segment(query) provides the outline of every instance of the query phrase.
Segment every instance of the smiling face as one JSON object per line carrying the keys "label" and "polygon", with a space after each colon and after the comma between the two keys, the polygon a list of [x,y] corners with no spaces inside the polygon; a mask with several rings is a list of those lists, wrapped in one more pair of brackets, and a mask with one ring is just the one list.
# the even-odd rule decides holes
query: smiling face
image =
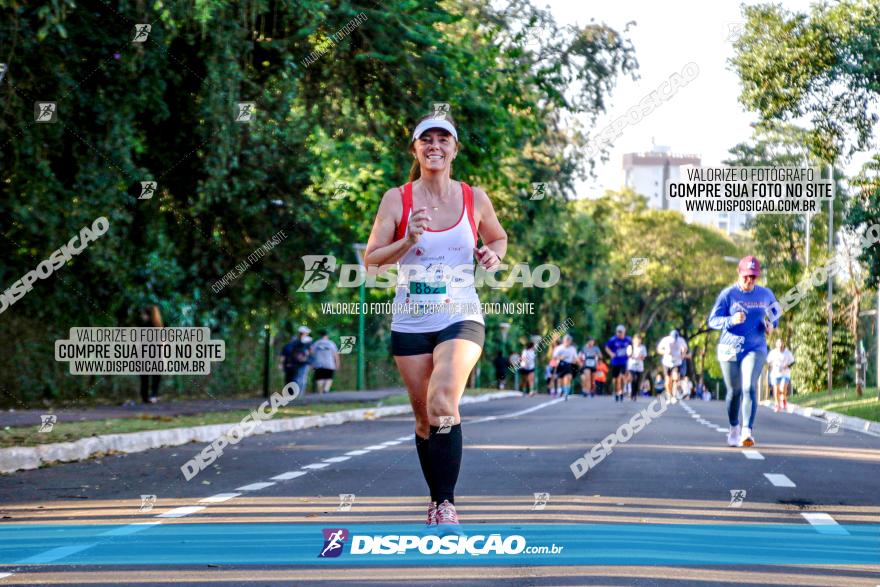
{"label": "smiling face", "polygon": [[428,173],[448,172],[452,162],[458,150],[458,145],[454,138],[446,130],[435,128],[426,130],[412,145],[414,154],[418,161],[423,174]]}
{"label": "smiling face", "polygon": [[740,274],[738,280],[738,284],[741,289],[746,292],[749,292],[753,290],[757,281],[757,277],[750,275],[744,275]]}

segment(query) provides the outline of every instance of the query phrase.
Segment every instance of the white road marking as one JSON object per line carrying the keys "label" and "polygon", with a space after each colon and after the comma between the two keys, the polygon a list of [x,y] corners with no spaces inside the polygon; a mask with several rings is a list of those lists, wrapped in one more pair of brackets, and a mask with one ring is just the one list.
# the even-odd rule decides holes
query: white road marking
{"label": "white road marking", "polygon": [[763,454],[762,456],[759,451],[752,449],[745,449],[741,452],[747,459],[756,460],[764,460]]}
{"label": "white road marking", "polygon": [[346,453],[344,454],[347,456],[359,456],[367,453],[371,451],[367,450],[354,450]]}
{"label": "white road marking", "polygon": [[401,442],[411,440],[413,440],[413,436],[411,435],[407,435],[409,436],[403,436],[398,438],[397,440],[400,440]]}
{"label": "white road marking", "polygon": [[404,441],[398,440],[394,440],[390,441],[384,442],[381,444],[388,446],[392,446],[401,444]]}
{"label": "white road marking", "polygon": [[183,507],[175,508],[164,513],[156,516],[162,518],[176,518],[185,516],[206,509],[206,506],[185,506]]}
{"label": "white road marking", "polygon": [[293,479],[308,474],[304,471],[290,471],[270,478],[273,480],[280,481]]}
{"label": "white road marking", "polygon": [[765,473],[764,475],[774,486],[781,487],[796,487],[795,483],[790,480],[786,475],[782,474],[775,474]]}
{"label": "white road marking", "polygon": [[729,432],[729,430],[721,427],[716,427],[715,429],[719,432],[725,433]]}
{"label": "white road marking", "polygon": [[161,522],[157,521],[155,522],[135,523],[116,528],[97,535],[99,536],[118,536],[127,535],[161,524]]}
{"label": "white road marking", "polygon": [[849,535],[849,532],[839,525],[829,514],[820,512],[802,512],[801,515],[821,534]]}
{"label": "white road marking", "polygon": [[365,450],[369,451],[374,450],[381,450],[385,448],[387,448],[387,446],[383,445],[379,444],[381,445],[374,445],[365,447],[364,451]]}
{"label": "white road marking", "polygon": [[15,564],[42,564],[52,562],[92,547],[99,543],[88,543],[86,544],[81,544],[68,546],[58,547],[16,562]]}
{"label": "white road marking", "polygon": [[314,463],[301,467],[304,469],[321,469],[326,467],[330,465],[326,463]]}
{"label": "white road marking", "polygon": [[276,484],[275,482],[257,482],[236,488],[236,491],[257,491]]}
{"label": "white road marking", "polygon": [[328,458],[323,460],[323,462],[330,463],[336,463],[345,461],[350,459],[352,457],[348,456],[336,456],[338,457],[334,457]]}
{"label": "white road marking", "polygon": [[221,503],[229,500],[242,494],[240,493],[219,493],[200,500],[199,503]]}
{"label": "white road marking", "polygon": [[519,416],[548,407],[555,404],[565,401],[564,397],[542,403],[532,407],[513,413],[496,416],[491,416],[471,421],[468,424],[472,424],[515,417]]}

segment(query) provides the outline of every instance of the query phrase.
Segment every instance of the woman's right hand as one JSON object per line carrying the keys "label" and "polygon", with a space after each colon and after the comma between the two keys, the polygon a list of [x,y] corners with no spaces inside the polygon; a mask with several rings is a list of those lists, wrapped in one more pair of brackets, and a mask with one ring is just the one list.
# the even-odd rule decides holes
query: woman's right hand
{"label": "woman's right hand", "polygon": [[414,245],[419,241],[420,237],[427,229],[430,218],[428,215],[426,206],[415,211],[408,220],[407,229],[408,232],[407,237],[409,243]]}
{"label": "woman's right hand", "polygon": [[739,311],[734,314],[731,319],[731,323],[735,325],[741,324],[746,321],[746,315],[743,311]]}

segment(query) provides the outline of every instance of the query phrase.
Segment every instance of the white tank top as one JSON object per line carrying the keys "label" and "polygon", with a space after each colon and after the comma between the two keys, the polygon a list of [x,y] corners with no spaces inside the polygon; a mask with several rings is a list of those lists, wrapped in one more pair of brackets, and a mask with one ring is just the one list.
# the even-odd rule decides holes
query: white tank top
{"label": "white tank top", "polygon": [[[416,244],[398,261],[398,276],[393,308],[391,331],[410,333],[437,332],[459,321],[470,320],[484,324],[474,283],[474,260],[473,249],[477,243],[477,232],[474,217],[473,193],[470,187],[462,181],[462,213],[454,226],[441,230],[426,229]],[[395,241],[406,237],[408,219],[413,209],[412,186],[410,181],[401,191],[403,210],[395,235]]]}

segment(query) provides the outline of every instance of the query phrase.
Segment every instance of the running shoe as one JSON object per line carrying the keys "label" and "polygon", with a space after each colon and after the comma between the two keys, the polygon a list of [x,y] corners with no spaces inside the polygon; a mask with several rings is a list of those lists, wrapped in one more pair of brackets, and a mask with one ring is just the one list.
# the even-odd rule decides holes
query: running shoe
{"label": "running shoe", "polygon": [[728,446],[734,447],[739,446],[740,434],[740,425],[730,426],[729,435],[728,433],[727,442]]}
{"label": "running shoe", "polygon": [[454,505],[445,500],[436,507],[436,520],[437,528],[443,534],[455,534],[462,535],[463,533],[461,529],[456,510]]}
{"label": "running shoe", "polygon": [[427,513],[427,517],[426,524],[427,527],[432,527],[437,525],[437,504],[434,502],[429,502]]}
{"label": "running shoe", "polygon": [[780,410],[780,408],[778,404],[774,404],[773,409],[774,412],[778,413]]}
{"label": "running shoe", "polygon": [[749,427],[743,427],[742,431],[742,435],[740,439],[740,446],[747,447],[751,447],[755,445],[755,442]]}

